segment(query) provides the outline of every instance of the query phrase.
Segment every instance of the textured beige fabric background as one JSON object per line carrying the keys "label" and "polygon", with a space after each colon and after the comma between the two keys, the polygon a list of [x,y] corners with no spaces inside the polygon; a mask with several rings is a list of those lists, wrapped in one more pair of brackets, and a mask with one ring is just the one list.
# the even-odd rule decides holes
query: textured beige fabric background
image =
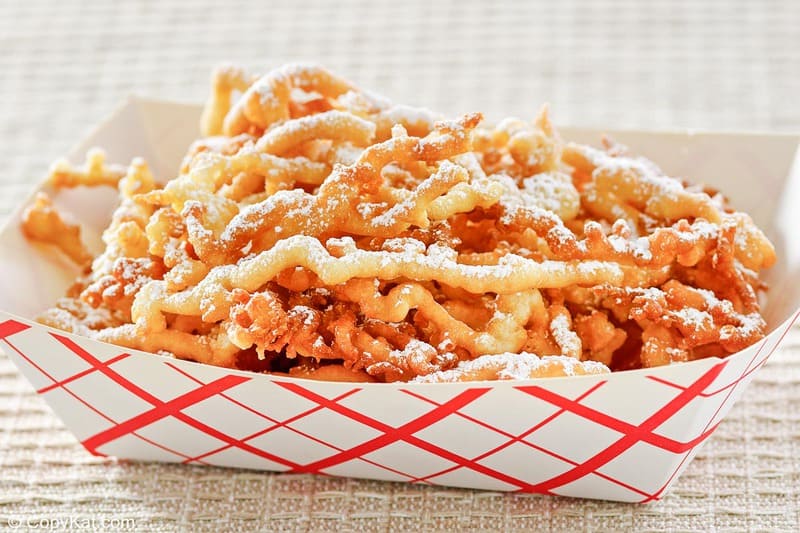
{"label": "textured beige fabric background", "polygon": [[[396,100],[455,112],[479,109],[495,119],[507,114],[532,115],[541,102],[550,100],[557,122],[581,125],[798,131],[800,127],[800,3],[792,1],[642,2],[617,0],[541,2],[428,1],[424,0],[250,3],[203,0],[123,2],[0,0],[0,220],[4,219],[46,167],[130,92],[199,101],[204,98],[209,67],[226,59],[259,69],[295,59],[316,60]],[[800,332],[796,331],[782,351],[776,353],[665,500],[646,506],[411,486],[367,481],[276,475],[231,470],[107,462],[86,454],[4,356],[0,356],[0,529],[24,520],[132,518],[138,529],[163,530],[528,530],[800,530]]]}

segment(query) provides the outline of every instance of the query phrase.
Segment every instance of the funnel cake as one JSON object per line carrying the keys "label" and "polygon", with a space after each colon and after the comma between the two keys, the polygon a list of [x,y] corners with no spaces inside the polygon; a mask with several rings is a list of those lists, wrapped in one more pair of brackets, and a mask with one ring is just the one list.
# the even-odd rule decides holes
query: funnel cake
{"label": "funnel cake", "polygon": [[544,107],[532,123],[509,118],[492,127],[482,127],[479,112],[448,120],[433,111],[395,105],[316,65],[289,65],[255,78],[232,66],[217,70],[202,122],[203,134],[190,148],[177,174],[163,185],[156,184],[144,161],[136,160],[126,169],[106,164],[101,152],[91,151],[84,169],[59,163],[51,170],[52,187],[116,186],[121,200],[103,237],[107,249],[92,259],[80,244],[79,229],[64,222],[44,196],[26,211],[22,226],[29,237],[57,245],[78,263],[90,264],[65,297],[38,319],[44,324],[119,345],[227,367],[325,380],[442,382],[575,375],[657,366],[734,353],[763,338],[767,329],[759,309],[760,271],[776,262],[774,247],[746,214],[735,211],[720,192],[665,175],[657,166],[606,140],[602,149],[561,140]]}

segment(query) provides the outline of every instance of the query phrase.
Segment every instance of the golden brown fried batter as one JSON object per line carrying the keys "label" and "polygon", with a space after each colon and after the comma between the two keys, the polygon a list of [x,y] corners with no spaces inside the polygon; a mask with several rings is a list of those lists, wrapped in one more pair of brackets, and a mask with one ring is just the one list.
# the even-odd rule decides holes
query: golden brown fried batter
{"label": "golden brown fried batter", "polygon": [[[117,344],[223,366],[323,380],[436,382],[579,375],[654,366],[734,353],[764,337],[767,329],[758,307],[759,272],[776,262],[773,246],[748,216],[731,208],[718,193],[665,175],[651,162],[629,155],[624,147],[605,140],[603,149],[561,141],[544,108],[533,121],[509,119],[483,129],[479,112],[448,121],[431,111],[392,104],[315,65],[287,65],[257,79],[232,66],[215,71],[211,96],[203,116],[203,136],[192,145],[176,176],[160,188],[141,160],[124,170],[105,164],[99,151],[90,153],[84,170],[59,165],[53,179],[57,187],[100,184],[118,185],[121,203],[103,237],[107,247],[61,303],[43,315],[43,323]],[[24,229],[31,238],[55,243],[81,264],[92,260],[81,246],[77,228],[66,224],[42,196],[26,213]]]}

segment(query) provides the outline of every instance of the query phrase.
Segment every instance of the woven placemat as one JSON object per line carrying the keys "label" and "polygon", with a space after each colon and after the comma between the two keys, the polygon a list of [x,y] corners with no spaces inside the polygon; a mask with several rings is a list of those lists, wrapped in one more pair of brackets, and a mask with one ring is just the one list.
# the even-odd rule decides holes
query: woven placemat
{"label": "woven placemat", "polygon": [[[451,113],[481,109],[493,120],[512,114],[531,117],[541,103],[549,100],[558,123],[615,127],[733,129],[793,131],[800,129],[800,3],[791,1],[647,2],[600,0],[595,2],[369,1],[251,3],[202,0],[125,2],[0,0],[0,220],[4,219],[55,157],[59,157],[129,93],[202,101],[211,65],[230,60],[258,70],[296,59],[317,61],[398,101],[422,105]],[[643,506],[524,495],[512,495],[377,482],[156,464],[122,464],[89,456],[63,427],[5,357],[0,355],[0,528],[25,523],[108,529],[120,526],[154,530],[531,530],[800,530],[800,330],[795,330],[766,366],[664,500]]]}

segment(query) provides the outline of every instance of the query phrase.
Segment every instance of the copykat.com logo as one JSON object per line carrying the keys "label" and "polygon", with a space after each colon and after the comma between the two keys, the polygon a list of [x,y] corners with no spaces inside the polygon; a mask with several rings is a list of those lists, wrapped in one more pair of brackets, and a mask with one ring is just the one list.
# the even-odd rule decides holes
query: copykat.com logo
{"label": "copykat.com logo", "polygon": [[133,518],[116,518],[73,516],[63,516],[59,517],[11,517],[6,519],[6,525],[12,530],[18,529],[28,531],[32,530],[51,531],[78,531],[82,530],[93,531],[133,531],[137,529],[137,521]]}

